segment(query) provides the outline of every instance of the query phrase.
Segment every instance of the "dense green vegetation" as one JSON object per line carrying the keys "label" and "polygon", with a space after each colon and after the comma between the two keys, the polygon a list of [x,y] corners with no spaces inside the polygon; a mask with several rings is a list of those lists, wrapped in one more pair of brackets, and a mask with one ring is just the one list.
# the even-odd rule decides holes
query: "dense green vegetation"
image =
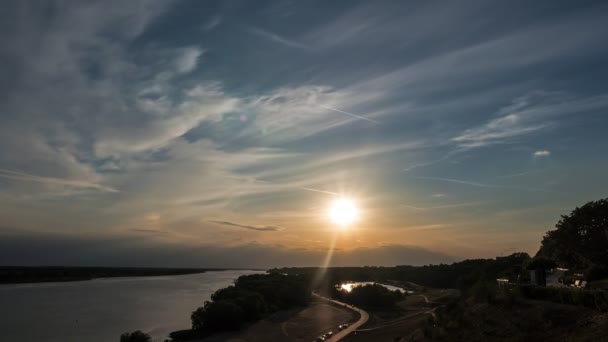
{"label": "dense green vegetation", "polygon": [[212,295],[211,299],[192,313],[191,317],[192,323],[192,330],[172,333],[171,337],[175,340],[185,340],[206,335],[215,331],[237,330],[245,324],[256,321],[276,311],[295,307],[306,306],[311,299],[310,278],[298,275],[284,275],[276,274],[263,274],[247,275],[239,277],[232,286],[218,290]]}
{"label": "dense green vegetation", "polygon": [[[324,281],[318,287],[331,286],[348,281],[372,281],[383,283],[395,281],[402,282],[413,282],[425,286],[439,288],[454,288],[465,289],[469,288],[480,280],[494,281],[499,277],[505,277],[515,279],[526,275],[522,270],[522,264],[531,257],[526,253],[515,253],[511,255],[494,259],[478,259],[461,261],[449,265],[445,264],[421,266],[371,267],[342,267],[328,268],[325,272]],[[284,268],[271,270],[271,272],[294,274],[304,274],[311,277],[322,271],[318,268]]]}
{"label": "dense green vegetation", "polygon": [[210,269],[188,268],[143,268],[121,267],[75,267],[53,266],[44,267],[4,266],[0,266],[0,284],[15,283],[54,282],[63,281],[73,281],[88,280],[96,278],[121,277],[155,276],[168,275],[181,275],[198,273],[202,273]]}
{"label": "dense green vegetation", "polygon": [[344,291],[334,290],[332,294],[333,298],[339,301],[370,309],[387,308],[393,307],[398,302],[405,298],[405,294],[399,291],[392,291],[379,284],[365,284],[367,285],[353,287],[350,292]]}
{"label": "dense green vegetation", "polygon": [[[527,296],[521,293],[522,288],[502,289],[497,288],[491,284],[486,287],[477,287],[481,292],[474,291],[468,296],[462,296],[451,301],[448,305],[437,307],[434,320],[430,316],[426,326],[421,329],[424,337],[416,340],[427,341],[540,341],[606,341],[608,337],[608,325],[607,314],[594,310],[587,309],[581,305],[563,305],[549,301],[527,300]],[[576,291],[580,293],[590,292],[586,290],[562,288],[561,291]],[[547,290],[552,292],[558,288],[542,287],[535,287],[535,289]]]}
{"label": "dense green vegetation", "polygon": [[556,261],[560,265],[584,273],[589,281],[608,277],[608,199],[602,199],[597,201],[591,201],[582,206],[575,209],[568,215],[563,215],[553,230],[548,231],[543,239],[541,247],[537,255]]}
{"label": "dense green vegetation", "polygon": [[152,338],[148,335],[139,330],[132,332],[123,333],[120,338],[120,342],[150,342]]}
{"label": "dense green vegetation", "polygon": [[532,299],[551,301],[557,303],[584,306],[593,309],[603,311],[608,311],[608,291],[602,290],[588,290],[572,288],[533,286],[523,286],[518,290],[526,297]]}

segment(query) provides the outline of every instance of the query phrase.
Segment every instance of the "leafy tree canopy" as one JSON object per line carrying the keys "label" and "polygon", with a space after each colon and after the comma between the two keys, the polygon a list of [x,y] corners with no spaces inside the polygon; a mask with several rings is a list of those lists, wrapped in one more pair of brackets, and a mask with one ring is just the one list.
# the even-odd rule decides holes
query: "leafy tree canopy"
{"label": "leafy tree canopy", "polygon": [[132,332],[123,333],[120,338],[120,342],[149,342],[151,341],[151,337],[147,334],[146,334],[139,330]]}
{"label": "leafy tree canopy", "polygon": [[537,255],[555,260],[562,265],[577,270],[590,272],[599,268],[605,270],[608,266],[608,199],[603,199],[596,201],[592,201],[575,209],[568,215],[563,215],[554,230],[548,231],[543,239],[541,247]]}

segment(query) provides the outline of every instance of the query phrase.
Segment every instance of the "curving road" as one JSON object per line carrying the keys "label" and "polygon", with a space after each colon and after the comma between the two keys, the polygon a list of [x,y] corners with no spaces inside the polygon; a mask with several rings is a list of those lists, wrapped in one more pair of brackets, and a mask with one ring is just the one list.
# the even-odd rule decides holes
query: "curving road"
{"label": "curving road", "polygon": [[345,307],[351,310],[358,312],[360,315],[360,319],[356,322],[352,324],[347,328],[334,334],[331,338],[327,339],[326,342],[335,342],[340,340],[367,322],[369,318],[369,314],[365,311],[356,307],[352,307],[347,304],[331,299],[321,296],[315,293],[312,295],[319,298]]}

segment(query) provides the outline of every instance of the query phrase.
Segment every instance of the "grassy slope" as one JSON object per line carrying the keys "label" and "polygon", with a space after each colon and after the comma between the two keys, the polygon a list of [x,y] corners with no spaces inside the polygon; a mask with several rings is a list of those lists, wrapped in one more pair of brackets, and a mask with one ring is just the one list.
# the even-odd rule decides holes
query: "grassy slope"
{"label": "grassy slope", "polygon": [[492,304],[485,303],[463,302],[459,308],[440,316],[439,327],[431,328],[427,336],[432,337],[436,340],[453,341],[594,341],[608,341],[608,314],[599,312],[584,308],[541,301],[519,300],[512,302],[498,300]]}

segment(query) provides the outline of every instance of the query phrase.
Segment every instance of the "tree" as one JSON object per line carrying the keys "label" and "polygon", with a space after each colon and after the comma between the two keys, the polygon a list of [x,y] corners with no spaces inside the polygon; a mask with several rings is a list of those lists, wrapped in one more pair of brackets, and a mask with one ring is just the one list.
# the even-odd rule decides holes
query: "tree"
{"label": "tree", "polygon": [[191,316],[193,330],[198,330],[207,329],[211,331],[236,330],[240,328],[245,322],[245,315],[242,308],[232,301],[230,300],[220,300],[218,301],[206,302],[204,306],[194,311]]}
{"label": "tree", "polygon": [[524,263],[527,270],[536,270],[540,269],[545,270],[553,268],[557,267],[556,266],[556,264],[554,260],[545,257],[539,256],[536,257],[528,260]]}
{"label": "tree", "polygon": [[608,265],[608,199],[602,199],[597,201],[592,201],[575,209],[568,215],[563,215],[556,225],[556,229],[547,232],[543,239],[541,247],[536,255],[552,259],[569,268],[582,271],[605,269]]}
{"label": "tree", "polygon": [[149,342],[151,341],[151,337],[147,334],[139,330],[130,333],[128,332],[122,334],[120,338],[120,342]]}

